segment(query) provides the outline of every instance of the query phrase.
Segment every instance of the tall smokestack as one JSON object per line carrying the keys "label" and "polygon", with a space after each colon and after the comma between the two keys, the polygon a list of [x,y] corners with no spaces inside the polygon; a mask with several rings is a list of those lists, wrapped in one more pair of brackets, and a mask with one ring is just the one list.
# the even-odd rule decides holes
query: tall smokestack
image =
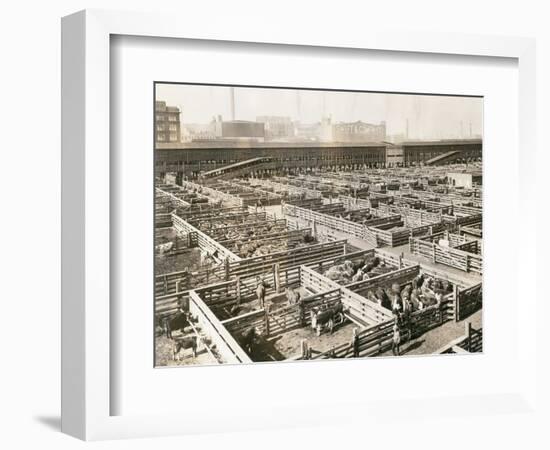
{"label": "tall smokestack", "polygon": [[234,87],[231,87],[230,90],[230,98],[231,116],[231,120],[234,121],[235,119],[235,94]]}
{"label": "tall smokestack", "polygon": [[406,122],[406,130],[405,135],[406,139],[409,139],[409,120],[407,117]]}
{"label": "tall smokestack", "polygon": [[296,90],[296,97],[297,115],[297,121],[300,122],[301,120],[301,104],[300,91],[298,90]]}

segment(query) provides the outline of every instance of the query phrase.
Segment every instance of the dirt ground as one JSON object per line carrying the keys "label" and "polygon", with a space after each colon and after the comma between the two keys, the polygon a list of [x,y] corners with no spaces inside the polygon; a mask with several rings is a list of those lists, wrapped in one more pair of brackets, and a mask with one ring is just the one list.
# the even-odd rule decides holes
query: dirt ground
{"label": "dirt ground", "polygon": [[310,348],[315,352],[324,352],[342,344],[351,342],[353,331],[357,326],[353,323],[347,322],[335,328],[333,333],[325,331],[318,337],[313,329],[306,327],[300,328],[287,332],[268,340],[265,344],[260,346],[251,357],[255,361],[278,361],[290,358],[301,354],[301,340],[306,339]]}
{"label": "dirt ground", "polygon": [[[217,306],[210,307],[218,319],[223,320],[238,316],[243,314],[261,309],[259,300],[255,297],[246,302],[242,301],[240,305],[242,309],[237,311],[232,315],[228,307],[215,307]],[[267,295],[265,300],[267,305],[269,305],[273,309],[281,308],[288,305],[288,300],[285,291],[278,294],[274,293]],[[299,287],[294,290],[300,293],[301,298],[304,298],[311,294],[303,287]]]}
{"label": "dirt ground", "polygon": [[155,245],[157,245],[168,242],[173,241],[176,239],[177,234],[176,230],[172,227],[166,227],[164,228],[160,228],[155,230]]}
{"label": "dirt ground", "polygon": [[187,267],[191,272],[199,269],[201,265],[201,254],[198,248],[187,249],[184,253],[159,255],[155,255],[155,274],[160,275],[183,270]]}
{"label": "dirt ground", "polygon": [[[482,328],[482,310],[479,310],[462,321],[458,322],[450,321],[425,333],[421,336],[401,345],[401,355],[411,356],[414,355],[428,355],[432,354],[455,339],[465,335],[465,326],[469,321],[474,329],[478,329]],[[383,356],[392,356],[391,350],[380,355]]]}
{"label": "dirt ground", "polygon": [[[201,365],[217,365],[219,356],[216,354],[215,347],[211,347],[209,340],[204,339],[199,341],[197,351],[197,356],[193,357],[191,349],[185,349],[181,350],[178,356],[179,360],[174,360],[173,355],[174,341],[164,336],[157,336],[155,340],[155,366],[159,367],[166,366],[178,366]],[[195,334],[187,333],[184,335],[178,332],[173,333],[174,340],[187,336],[192,336]],[[208,345],[214,354],[215,358],[206,350],[206,345]]]}

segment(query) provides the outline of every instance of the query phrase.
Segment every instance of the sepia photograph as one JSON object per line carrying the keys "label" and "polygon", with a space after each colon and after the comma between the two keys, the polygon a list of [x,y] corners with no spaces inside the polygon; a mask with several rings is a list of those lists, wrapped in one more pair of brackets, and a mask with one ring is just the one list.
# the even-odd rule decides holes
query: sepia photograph
{"label": "sepia photograph", "polygon": [[309,361],[351,358],[432,356],[478,354],[483,352],[482,293],[483,255],[483,97],[439,95],[435,93],[402,93],[158,82],[154,84],[154,202],[154,257],[155,367]]}

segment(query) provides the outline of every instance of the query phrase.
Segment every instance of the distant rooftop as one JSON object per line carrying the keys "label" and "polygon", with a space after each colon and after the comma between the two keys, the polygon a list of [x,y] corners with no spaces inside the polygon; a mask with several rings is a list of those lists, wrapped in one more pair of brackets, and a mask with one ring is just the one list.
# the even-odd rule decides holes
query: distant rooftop
{"label": "distant rooftop", "polygon": [[399,145],[406,146],[414,146],[437,145],[449,145],[472,144],[482,144],[482,139],[477,138],[475,139],[454,139],[432,140],[414,140],[404,141]]}
{"label": "distant rooftop", "polygon": [[[175,142],[167,143],[157,143],[156,148],[160,150],[181,149],[207,149],[230,148],[295,148],[299,147],[310,148],[331,148],[336,147],[340,148],[347,147],[375,147],[395,145],[387,142],[358,143],[350,142],[310,142],[306,141],[300,142],[275,142],[273,141],[267,142],[225,140],[202,140],[198,141],[179,143]],[[407,141],[400,144],[394,144],[397,146],[414,146],[437,145],[448,145],[481,144],[482,139],[463,139],[461,140],[445,140]]]}
{"label": "distant rooftop", "polygon": [[378,143],[349,143],[327,142],[272,142],[243,141],[223,140],[202,140],[198,141],[179,143],[157,143],[156,148],[160,150],[197,149],[241,148],[315,148],[370,147],[376,147],[385,146],[386,144],[382,142]]}

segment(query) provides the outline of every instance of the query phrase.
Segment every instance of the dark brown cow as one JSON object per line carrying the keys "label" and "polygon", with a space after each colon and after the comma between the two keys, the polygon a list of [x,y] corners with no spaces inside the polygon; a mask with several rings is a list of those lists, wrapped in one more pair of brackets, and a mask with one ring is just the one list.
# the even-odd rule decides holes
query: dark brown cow
{"label": "dark brown cow", "polygon": [[239,333],[236,333],[235,338],[239,344],[247,353],[251,354],[253,350],[256,339],[256,331],[255,327],[250,327]]}
{"label": "dark brown cow", "polygon": [[336,324],[341,324],[344,320],[343,309],[343,305],[340,301],[339,303],[333,306],[323,310],[319,311],[311,310],[311,325],[314,330],[316,330],[317,335],[320,336],[321,332],[324,327],[328,328],[331,333],[333,332],[333,329]]}
{"label": "dark brown cow", "polygon": [[189,337],[179,338],[174,340],[173,353],[173,360],[179,360],[179,354],[181,350],[191,349],[193,357],[196,357],[197,353],[198,342],[197,336],[187,336]]}

